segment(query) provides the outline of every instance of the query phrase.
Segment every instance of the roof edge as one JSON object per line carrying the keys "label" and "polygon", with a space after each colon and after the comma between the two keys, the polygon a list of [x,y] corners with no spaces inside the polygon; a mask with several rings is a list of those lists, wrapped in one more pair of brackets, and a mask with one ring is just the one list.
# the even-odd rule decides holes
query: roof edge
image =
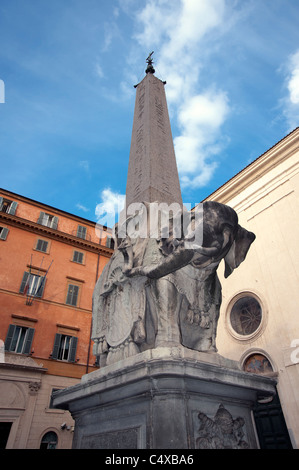
{"label": "roof edge", "polygon": [[[9,195],[17,197],[23,200],[38,206],[41,207],[47,208],[52,211],[56,212],[69,217],[81,220],[85,222],[93,225],[97,225],[97,222],[91,220],[63,210],[58,208],[39,201],[30,198],[26,196],[21,195],[12,191],[8,190],[4,188],[0,188],[0,193],[2,192]],[[106,226],[102,226],[104,230],[108,228]]]}
{"label": "roof edge", "polygon": [[[297,127],[249,164],[237,173],[226,182],[201,201],[202,202],[209,200],[218,200],[224,203],[236,196],[240,191],[240,182],[244,181],[246,177],[247,179],[246,185],[250,184],[264,174],[269,168],[269,161],[271,160],[272,165],[270,167],[274,167],[276,166],[289,156],[288,149],[295,143],[297,138],[299,143],[299,127]],[[277,154],[284,151],[284,154],[279,157]],[[235,185],[239,186],[234,189]]]}

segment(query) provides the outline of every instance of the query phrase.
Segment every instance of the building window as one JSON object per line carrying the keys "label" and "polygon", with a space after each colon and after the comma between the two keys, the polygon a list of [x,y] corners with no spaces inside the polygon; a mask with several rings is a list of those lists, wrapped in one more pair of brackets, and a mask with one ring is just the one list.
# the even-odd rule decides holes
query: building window
{"label": "building window", "polygon": [[58,217],[52,215],[41,211],[37,223],[41,225],[49,227],[55,229],[57,229],[58,223]]}
{"label": "building window", "polygon": [[38,251],[40,251],[46,253],[48,252],[48,248],[49,242],[45,240],[41,239],[38,239],[36,245],[35,249]]}
{"label": "building window", "polygon": [[30,354],[31,350],[32,340],[33,342],[34,329],[32,328],[21,326],[10,324],[5,342],[5,350],[8,351],[23,354]]}
{"label": "building window", "polygon": [[111,236],[107,235],[106,240],[106,246],[112,249],[114,249],[114,247],[115,243],[113,238]]}
{"label": "building window", "polygon": [[260,304],[256,298],[252,296],[246,295],[246,296],[239,298],[234,304],[231,310],[230,315],[230,321],[232,329],[238,334],[242,336],[247,336],[252,334],[256,332],[261,324],[262,318],[262,309]]}
{"label": "building window", "polygon": [[41,298],[44,290],[46,278],[45,277],[38,274],[34,274],[29,272],[24,272],[24,273],[19,292],[25,295],[30,295],[39,298]]}
{"label": "building window", "polygon": [[79,238],[86,239],[87,228],[83,226],[79,225],[78,224],[77,233],[77,237]]}
{"label": "building window", "polygon": [[9,229],[5,227],[0,226],[0,240],[1,240],[5,241],[9,232]]}
{"label": "building window", "polygon": [[247,372],[261,374],[265,374],[273,372],[273,369],[271,364],[268,358],[264,355],[259,353],[257,353],[250,355],[244,362],[243,369]]}
{"label": "building window", "polygon": [[79,293],[80,286],[78,285],[72,284],[68,284],[68,288],[66,302],[67,305],[77,306],[78,301]]}
{"label": "building window", "polygon": [[52,355],[52,359],[54,359],[71,362],[75,362],[76,357],[76,353],[78,338],[76,337],[57,333],[55,336],[54,345]]}
{"label": "building window", "polygon": [[56,447],[58,442],[58,438],[56,433],[52,431],[50,431],[45,434],[41,440],[40,449],[44,450],[45,449],[56,449]]}
{"label": "building window", "polygon": [[18,203],[15,201],[9,200],[2,197],[0,197],[0,211],[3,212],[13,215],[15,215],[16,210]]}
{"label": "building window", "polygon": [[76,251],[78,250],[74,250],[73,255],[72,261],[80,264],[83,264],[84,257],[84,253],[82,252]]}
{"label": "building window", "polygon": [[54,398],[53,397],[53,393],[62,389],[57,388],[52,388],[51,392],[49,405],[49,409],[51,409],[56,408],[53,405]]}

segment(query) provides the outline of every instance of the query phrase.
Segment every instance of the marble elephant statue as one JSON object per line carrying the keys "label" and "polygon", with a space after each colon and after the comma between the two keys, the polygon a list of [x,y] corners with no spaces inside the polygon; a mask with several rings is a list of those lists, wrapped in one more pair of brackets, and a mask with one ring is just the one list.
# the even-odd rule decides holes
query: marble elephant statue
{"label": "marble elephant statue", "polygon": [[106,266],[95,288],[93,299],[93,332],[92,337],[95,343],[94,352],[102,364],[109,364],[147,349],[162,346],[182,345],[191,349],[208,352],[217,351],[215,341],[221,301],[221,285],[217,275],[217,268],[223,258],[225,265],[225,277],[229,276],[245,258],[255,235],[240,226],[236,212],[228,206],[211,201],[203,202],[201,219],[195,223],[191,215],[188,231],[190,241],[190,233],[201,232],[201,244],[186,242],[186,235],[176,238],[171,228],[167,238],[156,238],[127,237],[117,241],[117,248],[110,261]]}

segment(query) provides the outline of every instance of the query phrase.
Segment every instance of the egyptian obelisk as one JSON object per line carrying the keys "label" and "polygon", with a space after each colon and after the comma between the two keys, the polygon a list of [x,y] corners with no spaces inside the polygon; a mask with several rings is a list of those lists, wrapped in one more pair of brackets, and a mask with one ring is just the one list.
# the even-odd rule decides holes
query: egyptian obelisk
{"label": "egyptian obelisk", "polygon": [[176,203],[182,205],[182,200],[178,173],[167,104],[164,86],[166,84],[154,75],[152,52],[147,59],[146,77],[136,86],[136,96],[129,163],[126,192],[126,206],[136,202],[155,202],[171,204]]}
{"label": "egyptian obelisk", "polygon": [[[257,448],[258,444],[252,418],[252,409],[259,396],[263,398],[274,395],[276,382],[273,378],[247,373],[240,369],[239,363],[206,349],[207,337],[210,344],[217,323],[221,289],[213,274],[216,258],[211,254],[211,264],[198,266],[189,264],[178,267],[172,252],[185,253],[185,246],[176,239],[133,236],[124,237],[105,267],[95,287],[93,297],[93,351],[101,368],[82,377],[80,383],[53,393],[54,407],[69,410],[75,422],[73,449],[116,449],[112,460],[108,453],[104,464],[132,463],[133,449],[168,449],[167,454],[150,452],[148,463],[198,464],[193,458],[196,449],[231,449]],[[163,82],[155,77],[150,53],[145,78],[138,84],[137,91],[127,185],[127,208],[133,203],[152,208],[153,203],[182,204],[180,188]],[[122,449],[130,451],[125,461],[119,456]],[[153,269],[157,276],[149,276],[150,270],[143,267]],[[142,461],[146,462],[147,454],[142,454]],[[184,453],[179,454],[178,449],[184,449]],[[172,270],[164,271],[165,265]],[[212,242],[219,239],[214,235]],[[135,268],[137,275],[131,275]],[[186,449],[193,449],[189,455]]]}

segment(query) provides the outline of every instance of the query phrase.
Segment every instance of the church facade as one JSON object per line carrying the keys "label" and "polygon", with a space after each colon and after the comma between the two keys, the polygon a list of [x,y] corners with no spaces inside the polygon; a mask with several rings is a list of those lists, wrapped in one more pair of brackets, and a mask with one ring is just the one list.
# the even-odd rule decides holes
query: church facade
{"label": "church facade", "polygon": [[[224,266],[220,266],[218,272],[222,286],[222,303],[216,341],[219,353],[228,358],[239,361],[241,368],[249,372],[277,376],[277,391],[288,434],[293,447],[297,448],[299,444],[299,323],[298,316],[299,294],[299,252],[298,248],[299,230],[299,128],[297,128],[207,198],[230,206],[238,213],[239,223],[255,233],[256,238],[245,261],[236,272],[223,281]],[[267,415],[262,426],[272,428],[275,420],[279,419],[273,410],[275,406],[270,404],[261,413]],[[279,449],[279,440],[283,439],[278,432],[278,436],[269,438],[269,448],[276,445]]]}

